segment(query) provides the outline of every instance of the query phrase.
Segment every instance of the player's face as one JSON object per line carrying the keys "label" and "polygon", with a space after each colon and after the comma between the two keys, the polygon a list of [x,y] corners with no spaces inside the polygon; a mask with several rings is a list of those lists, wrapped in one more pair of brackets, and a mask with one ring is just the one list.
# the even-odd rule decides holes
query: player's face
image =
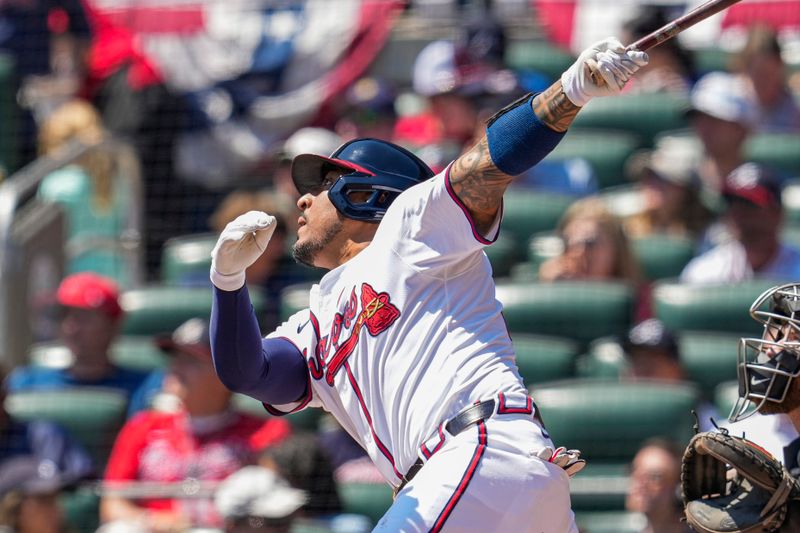
{"label": "player's face", "polygon": [[628,511],[652,514],[667,509],[672,510],[675,505],[675,490],[678,483],[680,472],[680,467],[670,454],[659,447],[649,446],[639,451],[633,460],[630,481],[630,488],[626,500],[626,507]]}
{"label": "player's face", "polygon": [[116,332],[116,324],[112,319],[100,311],[69,307],[65,307],[62,311],[60,326],[60,335],[63,342],[76,358],[85,358],[104,357]]}
{"label": "player's face", "polygon": [[341,175],[341,171],[332,171],[327,174],[323,184],[324,190],[316,195],[309,193],[305,194],[298,200],[297,204],[302,213],[298,221],[297,240],[293,247],[293,255],[296,261],[307,265],[330,268],[329,259],[325,256],[334,251],[331,244],[340,237],[344,224],[344,218],[336,209],[328,197],[328,189]]}
{"label": "player's face", "polygon": [[[764,339],[778,344],[765,344],[762,352],[759,356],[760,360],[775,357],[781,352],[784,347],[785,343],[795,343],[800,342],[800,332],[789,323],[785,323],[782,327],[769,328],[765,331]],[[758,411],[763,414],[779,414],[788,413],[800,408],[800,379],[793,379],[786,396],[784,400],[780,403],[772,402],[765,402]],[[800,356],[796,350],[792,350],[798,358]]]}

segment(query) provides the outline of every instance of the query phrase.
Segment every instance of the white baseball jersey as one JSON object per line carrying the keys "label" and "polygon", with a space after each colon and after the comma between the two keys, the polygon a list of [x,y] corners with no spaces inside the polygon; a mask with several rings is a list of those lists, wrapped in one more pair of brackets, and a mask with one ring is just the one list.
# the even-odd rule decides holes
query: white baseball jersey
{"label": "white baseball jersey", "polygon": [[512,344],[495,293],[490,264],[482,248],[498,236],[500,215],[488,239],[478,234],[466,210],[455,195],[444,172],[403,192],[388,209],[372,242],[352,259],[326,274],[310,291],[310,308],[297,313],[269,336],[290,339],[306,358],[309,370],[308,396],[299,403],[267,407],[282,414],[309,406],[320,406],[329,411],[366,450],[388,482],[396,487],[417,458],[420,446],[437,433],[440,424],[475,402],[502,394],[521,409],[531,405],[516,366]]}

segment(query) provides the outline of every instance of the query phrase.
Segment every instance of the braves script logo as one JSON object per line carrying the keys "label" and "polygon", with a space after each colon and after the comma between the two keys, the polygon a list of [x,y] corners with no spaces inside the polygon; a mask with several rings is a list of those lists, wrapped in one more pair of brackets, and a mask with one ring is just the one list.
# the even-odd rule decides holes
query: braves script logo
{"label": "braves script logo", "polygon": [[[353,352],[359,341],[359,334],[364,326],[372,337],[376,336],[388,328],[400,315],[398,308],[391,303],[389,295],[384,292],[379,293],[368,284],[364,282],[361,287],[360,310],[357,296],[354,288],[343,311],[335,314],[330,334],[324,337],[320,338],[315,350],[315,358],[308,361],[312,377],[316,379],[321,379],[324,373],[326,382],[332,386],[336,375]],[[352,323],[352,330],[349,337],[340,344],[339,338],[343,330],[349,329]],[[336,347],[333,356],[328,360],[328,355],[332,347]],[[312,314],[312,321],[318,332],[318,324],[315,318]]]}

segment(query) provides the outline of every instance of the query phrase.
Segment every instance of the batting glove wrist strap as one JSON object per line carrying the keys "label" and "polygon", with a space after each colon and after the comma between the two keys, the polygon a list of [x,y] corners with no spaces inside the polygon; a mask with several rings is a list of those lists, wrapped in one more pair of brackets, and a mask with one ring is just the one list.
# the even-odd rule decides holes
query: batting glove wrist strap
{"label": "batting glove wrist strap", "polygon": [[245,270],[256,261],[266,248],[277,224],[275,217],[259,211],[251,211],[236,218],[225,227],[211,253],[212,261],[210,276],[211,281],[217,288],[228,291],[238,290],[245,284]]}
{"label": "batting glove wrist strap", "polygon": [[[609,38],[594,44],[580,54],[576,62],[567,69],[561,76],[562,87],[567,98],[574,104],[583,107],[594,97],[601,96],[609,96],[619,94],[626,83],[639,69],[647,64],[649,59],[645,52],[634,50],[626,51],[625,47],[617,40],[613,38]],[[591,72],[596,72],[597,83],[592,79]]]}

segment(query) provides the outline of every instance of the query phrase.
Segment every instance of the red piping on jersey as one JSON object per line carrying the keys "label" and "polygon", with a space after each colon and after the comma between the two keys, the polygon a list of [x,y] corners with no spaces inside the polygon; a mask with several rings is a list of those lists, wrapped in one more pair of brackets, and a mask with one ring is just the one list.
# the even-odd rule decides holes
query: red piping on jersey
{"label": "red piping on jersey", "polygon": [[505,396],[502,392],[498,394],[499,398],[498,414],[513,414],[517,413],[522,414],[532,414],[533,410],[533,403],[531,397],[527,396],[526,407],[514,407],[506,406],[506,400]]}
{"label": "red piping on jersey", "polygon": [[[276,416],[284,416],[298,411],[304,408],[313,398],[310,370],[306,376],[307,378],[306,393],[299,405],[288,412],[285,412],[275,409],[272,405],[262,402],[262,405],[269,414]],[[300,354],[303,354],[299,347],[290,339],[286,337],[281,336],[276,338],[284,339],[294,345]]]}
{"label": "red piping on jersey", "polygon": [[[500,231],[499,226],[495,237],[491,240],[487,239],[478,232],[473,219],[468,209],[454,191],[450,182],[450,171],[452,164],[445,169],[445,175],[444,177],[446,189],[453,200],[459,207],[466,217],[470,225],[472,233],[475,239],[485,245],[493,244],[499,236]],[[500,211],[500,215],[502,218],[503,206],[501,201]]]}
{"label": "red piping on jersey", "polygon": [[398,479],[403,480],[404,476],[397,470],[393,456],[388,449],[382,442],[377,435],[372,424],[372,419],[366,406],[360,389],[350,368],[349,362],[345,362],[344,367],[347,373],[350,382],[355,392],[375,442],[381,452],[391,464],[394,472],[398,478]]}
{"label": "red piping on jersey", "polygon": [[485,422],[482,420],[477,423],[479,434],[478,445],[469,464],[458,485],[456,490],[438,516],[436,521],[430,531],[432,533],[439,533],[458,502],[465,492],[469,484],[477,469],[486,447],[487,443],[487,435]]}
{"label": "red piping on jersey", "polygon": [[424,442],[421,446],[421,450],[423,454],[428,459],[440,449],[443,445],[445,441],[445,437],[442,430],[444,423],[439,425],[438,431],[439,441],[433,450],[429,450]]}

